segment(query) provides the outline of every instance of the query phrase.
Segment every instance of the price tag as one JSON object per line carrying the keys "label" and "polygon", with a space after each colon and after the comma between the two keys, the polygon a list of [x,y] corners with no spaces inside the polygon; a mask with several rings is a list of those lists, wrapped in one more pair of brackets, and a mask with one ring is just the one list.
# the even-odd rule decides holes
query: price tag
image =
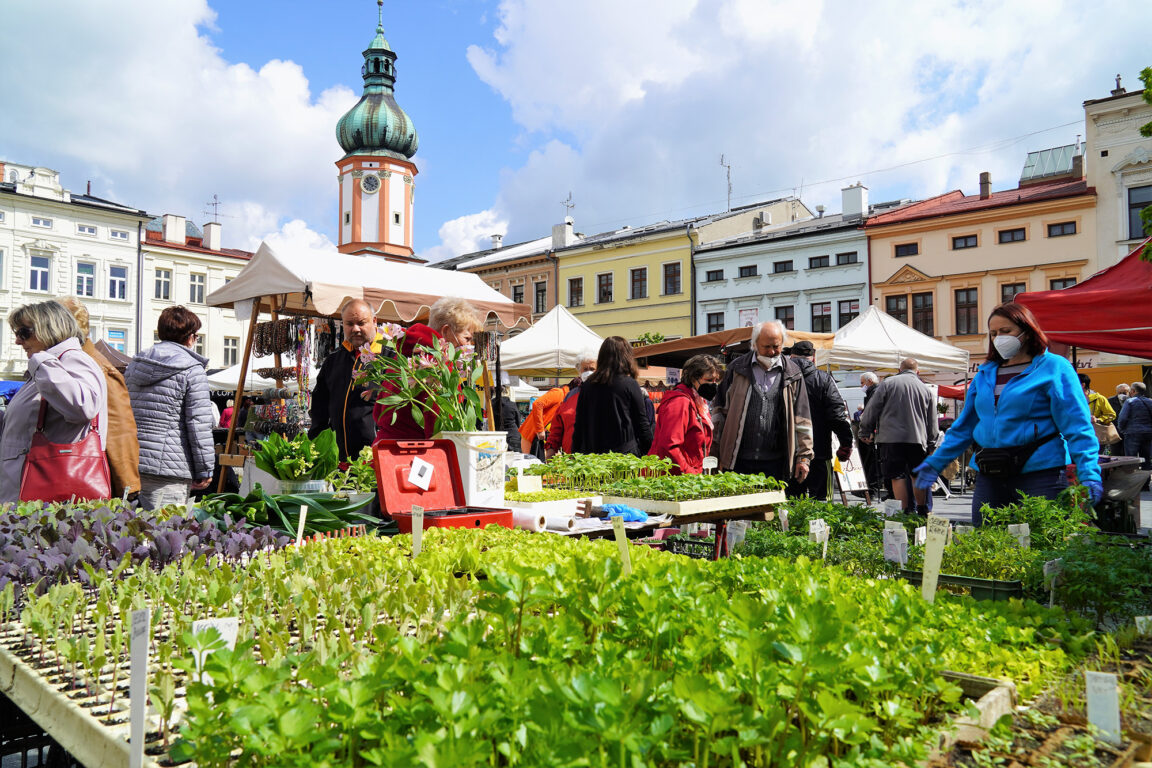
{"label": "price tag", "polygon": [[906,529],[898,524],[897,527],[885,528],[883,532],[883,543],[885,560],[898,563],[903,568],[907,561],[908,538]]}
{"label": "price tag", "polygon": [[1135,623],[1138,633],[1142,635],[1152,635],[1152,616],[1139,616],[1135,618]]}
{"label": "price tag", "polygon": [[631,566],[629,545],[625,530],[623,517],[620,515],[611,516],[612,525],[615,538],[621,556],[623,576],[630,576],[632,571]]}
{"label": "price tag", "polygon": [[944,548],[948,535],[950,524],[946,518],[935,516],[929,516],[927,523],[927,537],[925,546],[924,565],[922,576],[922,596],[930,603],[934,602]]}
{"label": "price tag", "polygon": [[[192,634],[198,634],[210,628],[215,628],[219,634],[227,649],[234,650],[238,635],[238,617],[227,617],[192,621]],[[200,672],[202,682],[211,685],[213,681],[210,675],[202,671],[207,657],[215,651],[211,650],[199,651],[193,650],[196,667]]]}
{"label": "price tag", "polygon": [[1016,537],[1019,546],[1026,549],[1030,547],[1030,527],[1026,522],[1021,524],[1011,524],[1007,526],[1009,532]]}
{"label": "price tag", "polygon": [[787,533],[789,530],[789,511],[785,508],[782,507],[777,509],[782,531]]}
{"label": "price tag", "polygon": [[1043,568],[1043,573],[1045,582],[1049,587],[1050,591],[1049,608],[1054,607],[1054,601],[1055,589],[1058,584],[1063,582],[1062,576],[1064,564],[1063,558],[1057,558],[1044,563]]}
{"label": "price tag", "polygon": [[538,475],[525,475],[521,467],[517,476],[517,491],[520,493],[531,493],[543,491],[542,481],[542,477]]}
{"label": "price tag", "polygon": [[146,607],[131,612],[130,663],[130,684],[129,688],[130,706],[130,768],[142,768],[144,752],[145,729],[147,694],[148,652],[150,636],[150,610]]}
{"label": "price tag", "polygon": [[408,477],[408,482],[422,490],[428,491],[434,470],[434,465],[415,456],[412,462]]}
{"label": "price tag", "polygon": [[1087,717],[1089,722],[1100,730],[1103,739],[1117,745],[1121,743],[1120,732],[1120,720],[1117,678],[1115,674],[1089,671],[1085,671],[1087,702]]}
{"label": "price tag", "polygon": [[922,546],[926,543],[927,533],[927,526],[920,526],[915,529],[914,534],[914,544],[917,546]]}
{"label": "price tag", "polygon": [[307,505],[301,505],[295,544],[299,545],[303,542],[303,533],[305,528],[307,515]]}
{"label": "price tag", "polygon": [[422,549],[423,520],[424,516],[424,507],[417,505],[413,505],[411,509],[412,537],[412,554],[414,558],[419,555]]}

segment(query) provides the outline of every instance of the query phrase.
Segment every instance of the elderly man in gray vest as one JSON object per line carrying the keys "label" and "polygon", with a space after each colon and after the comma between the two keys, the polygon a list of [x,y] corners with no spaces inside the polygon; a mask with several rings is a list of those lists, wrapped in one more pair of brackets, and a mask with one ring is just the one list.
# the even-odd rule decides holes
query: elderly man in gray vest
{"label": "elderly man in gray vest", "polygon": [[722,469],[746,473],[761,473],[790,484],[794,492],[806,479],[813,456],[813,429],[808,397],[803,375],[796,362],[782,354],[786,339],[786,329],[777,320],[754,325],[751,333],[752,349],[731,362],[712,402],[712,415],[714,426],[712,450]]}

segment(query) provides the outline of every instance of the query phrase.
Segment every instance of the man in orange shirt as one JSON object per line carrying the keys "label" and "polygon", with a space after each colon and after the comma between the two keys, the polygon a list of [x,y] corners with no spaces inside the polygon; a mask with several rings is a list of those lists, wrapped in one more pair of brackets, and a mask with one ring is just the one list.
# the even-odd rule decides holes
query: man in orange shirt
{"label": "man in orange shirt", "polygon": [[[543,459],[547,430],[572,386],[571,381],[569,385],[553,388],[538,398],[533,404],[528,416],[520,426],[520,431],[523,446],[531,446],[531,451],[525,451]],[[577,379],[573,382],[580,380],[579,376],[586,370],[590,372],[595,369],[596,358],[584,352],[576,362]]]}

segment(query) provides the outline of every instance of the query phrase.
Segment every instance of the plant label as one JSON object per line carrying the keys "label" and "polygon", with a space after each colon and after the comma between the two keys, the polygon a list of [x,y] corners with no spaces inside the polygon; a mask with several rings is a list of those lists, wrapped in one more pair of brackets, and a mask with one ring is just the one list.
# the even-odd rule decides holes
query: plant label
{"label": "plant label", "polygon": [[927,526],[918,526],[914,532],[914,544],[917,546],[922,546],[926,543],[927,535]]}
{"label": "plant label", "polygon": [[907,561],[908,538],[906,529],[898,524],[894,527],[884,528],[883,535],[884,556],[887,561],[899,563],[903,567]]}
{"label": "plant label", "polygon": [[412,539],[412,554],[414,558],[419,555],[422,549],[422,543],[424,508],[418,505],[413,505],[411,509]]}
{"label": "plant label", "polygon": [[1138,633],[1142,635],[1152,635],[1152,616],[1137,616],[1135,619],[1135,623]]}
{"label": "plant label", "polygon": [[714,456],[706,456],[702,462],[702,469],[705,474],[711,474],[718,466],[718,458]]}
{"label": "plant label", "polygon": [[974,531],[974,526],[968,525],[956,525],[954,529],[954,533],[957,537]]}
{"label": "plant label", "polygon": [[[198,634],[210,628],[215,628],[219,634],[227,649],[234,650],[238,635],[238,625],[239,621],[237,617],[226,617],[192,621],[192,634]],[[201,651],[192,650],[197,669],[200,673],[200,680],[210,686],[213,682],[211,677],[202,671],[207,657],[215,651],[210,649]]]}
{"label": "plant label", "polygon": [[904,530],[904,526],[901,522],[897,521],[886,520],[884,523],[884,529],[899,529]]}
{"label": "plant label", "polygon": [[1085,671],[1087,708],[1087,717],[1089,722],[1101,730],[1101,738],[1117,746],[1121,743],[1120,732],[1121,734],[1117,678],[1115,674],[1089,671]]}
{"label": "plant label", "polygon": [[1054,607],[1055,593],[1056,586],[1064,581],[1062,577],[1064,564],[1063,557],[1044,562],[1043,571],[1044,580],[1050,590],[1049,608]]}
{"label": "plant label", "polygon": [[884,501],[883,512],[884,516],[889,517],[901,513],[903,509],[902,502],[896,499],[889,499]]}
{"label": "plant label", "polygon": [[295,543],[299,545],[303,543],[303,535],[306,523],[307,513],[307,505],[301,505]]}
{"label": "plant label", "polygon": [[950,525],[948,520],[939,516],[930,515],[927,521],[927,530],[922,577],[922,595],[930,604],[934,601],[940,570],[944,547],[947,540]]}
{"label": "plant label", "polygon": [[809,522],[809,539],[814,542],[823,544],[822,551],[822,559],[826,559],[829,535],[829,528],[825,520],[821,518],[818,518]]}
{"label": "plant label", "polygon": [[1025,549],[1030,548],[1030,529],[1029,524],[1025,523],[1019,524],[1011,524],[1007,526],[1009,532],[1017,538],[1018,546]]}
{"label": "plant label", "polygon": [[789,532],[789,511],[785,508],[782,507],[777,510],[778,512],[782,532]]}
{"label": "plant label", "polygon": [[616,515],[611,517],[614,536],[621,556],[623,576],[630,576],[632,571],[631,567],[629,546],[622,515]]}
{"label": "plant label", "polygon": [[434,465],[417,457],[414,457],[408,476],[408,482],[424,491],[429,489],[434,469]]}
{"label": "plant label", "polygon": [[130,663],[130,755],[129,768],[142,768],[143,763],[147,696],[148,654],[150,635],[150,619],[151,611],[146,607],[131,612]]}
{"label": "plant label", "polygon": [[517,476],[517,491],[520,493],[532,493],[539,492],[543,490],[542,482],[543,478],[538,475],[524,475],[522,467]]}

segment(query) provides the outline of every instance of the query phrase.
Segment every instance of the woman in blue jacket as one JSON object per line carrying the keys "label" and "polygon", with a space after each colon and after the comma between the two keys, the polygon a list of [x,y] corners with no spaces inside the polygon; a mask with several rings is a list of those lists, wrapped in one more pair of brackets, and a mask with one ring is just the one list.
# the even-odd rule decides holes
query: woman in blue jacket
{"label": "woman in blue jacket", "polygon": [[941,446],[916,469],[916,485],[930,488],[942,469],[974,443],[982,449],[1008,449],[976,454],[972,464],[978,472],[972,503],[974,525],[982,524],[981,508],[986,504],[994,509],[1018,502],[1021,494],[1054,499],[1067,485],[1065,466],[1075,462],[1080,482],[1087,487],[1093,505],[1102,497],[1101,473],[1098,462],[1099,446],[1076,372],[1066,359],[1048,351],[1048,339],[1027,307],[1010,301],[994,308],[988,322],[990,340],[987,356],[969,387],[960,416],[949,429]]}

